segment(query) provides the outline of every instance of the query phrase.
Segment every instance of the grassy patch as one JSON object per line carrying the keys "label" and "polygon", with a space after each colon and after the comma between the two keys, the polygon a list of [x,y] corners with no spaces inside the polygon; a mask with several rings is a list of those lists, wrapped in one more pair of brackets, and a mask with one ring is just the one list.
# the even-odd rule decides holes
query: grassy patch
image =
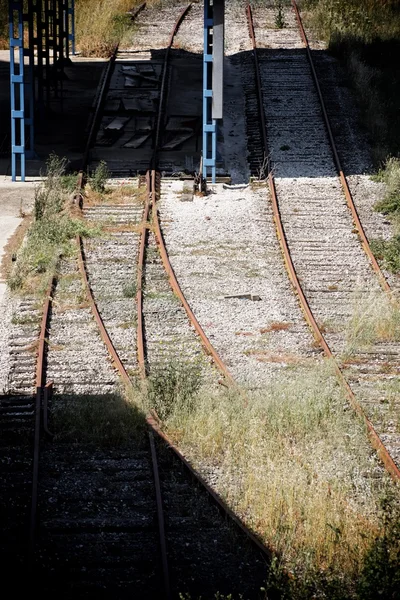
{"label": "grassy patch", "polygon": [[68,199],[62,179],[66,166],[66,161],[52,154],[47,163],[47,177],[35,191],[34,220],[27,233],[26,242],[19,251],[15,266],[8,279],[9,288],[14,291],[39,293],[43,292],[48,284],[49,274],[54,272],[60,255],[68,256],[74,252],[74,239],[77,234],[84,236],[95,235],[96,229],[89,227],[79,216],[74,216],[68,205]]}
{"label": "grassy patch", "polygon": [[395,274],[400,272],[400,234],[392,236],[390,240],[377,239],[371,240],[370,244],[372,251],[377,259],[381,262],[383,267],[392,273]]}
{"label": "grassy patch", "polygon": [[400,311],[398,307],[390,302],[389,298],[385,294],[381,293],[377,298],[376,294],[372,295],[364,300],[355,297],[353,312],[347,328],[347,352],[351,354],[356,351],[370,346],[378,342],[391,342],[400,341]]}
{"label": "grassy patch", "polygon": [[160,367],[154,371],[148,379],[146,402],[149,408],[154,408],[161,419],[165,420],[173,414],[182,410],[186,411],[192,409],[195,395],[199,390],[201,386],[201,368],[200,364],[175,362],[166,364],[164,367]]}
{"label": "grassy patch", "polygon": [[57,440],[81,443],[91,443],[105,447],[123,446],[139,439],[145,434],[145,421],[144,416],[135,403],[125,399],[122,395],[114,394],[96,396],[65,398],[63,402],[59,402],[52,412],[53,416],[53,425]]}
{"label": "grassy patch", "polygon": [[386,163],[385,167],[380,170],[376,176],[374,176],[374,180],[385,183],[386,187],[386,192],[384,198],[375,204],[375,210],[381,212],[389,217],[393,224],[395,233],[389,240],[377,239],[371,241],[371,247],[377,259],[381,261],[384,267],[392,273],[396,273],[400,272],[400,159],[391,157]]}
{"label": "grassy patch", "polygon": [[[374,463],[363,426],[349,409],[328,364],[317,368],[294,367],[272,381],[270,386],[250,398],[246,405],[240,395],[227,390],[212,394],[199,390],[198,379],[186,378],[182,392],[177,392],[175,373],[167,395],[163,385],[154,386],[148,402],[162,405],[165,425],[169,433],[194,463],[212,473],[216,489],[242,518],[261,535],[278,557],[267,583],[267,591],[282,591],[275,598],[357,598],[357,583],[367,566],[367,559],[383,530],[380,520],[380,499],[384,492],[373,478]],[[293,584],[287,581],[283,569],[293,574]]]}
{"label": "grassy patch", "polygon": [[388,215],[400,215],[400,159],[390,158],[386,163],[385,167],[379,171],[379,173],[373,178],[376,180],[386,184],[386,193],[384,199],[376,204],[375,208],[378,211]]}
{"label": "grassy patch", "polygon": [[8,29],[8,3],[2,2],[0,6],[0,50],[6,49],[9,47],[9,43],[8,36],[9,36]]}
{"label": "grassy patch", "polygon": [[105,57],[111,55],[116,44],[120,42],[126,32],[132,25],[130,16],[126,12],[140,5],[142,1],[128,0],[113,0],[113,2],[106,0],[76,0],[76,32],[78,48],[83,56],[94,56]]}
{"label": "grassy patch", "polygon": [[136,296],[137,292],[137,287],[136,282],[132,282],[127,284],[123,287],[123,296],[126,298],[133,298]]}

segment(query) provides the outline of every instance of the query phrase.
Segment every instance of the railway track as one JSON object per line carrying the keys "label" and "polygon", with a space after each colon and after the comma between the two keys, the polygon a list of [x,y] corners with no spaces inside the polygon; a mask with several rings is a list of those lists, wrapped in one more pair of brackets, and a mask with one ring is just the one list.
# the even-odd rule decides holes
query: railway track
{"label": "railway track", "polygon": [[[280,49],[276,37],[268,50],[258,49],[252,9],[248,7],[248,18],[253,47],[257,97],[252,99],[251,112],[257,102],[261,127],[260,133],[250,131],[250,143],[258,152],[252,159],[254,168],[262,152],[271,195],[276,227],[289,276],[299,298],[302,309],[316,339],[328,357],[336,356],[338,374],[355,409],[365,420],[373,443],[388,469],[395,478],[399,478],[399,457],[400,439],[382,401],[384,387],[390,384],[399,372],[399,346],[392,342],[378,341],[366,352],[359,350],[346,361],[347,335],[345,324],[350,323],[355,303],[386,302],[381,286],[388,292],[389,287],[375,262],[353,205],[330,130],[319,96],[309,50],[299,49],[300,32],[293,14],[285,12],[285,19],[290,31]],[[253,13],[258,22],[264,17],[257,8]],[[293,2],[298,24],[301,18]]]}
{"label": "railway track", "polygon": [[[255,598],[266,574],[266,549],[241,524],[220,499],[197,475],[151,417],[147,421],[123,390],[126,386],[135,394],[132,381],[171,359],[171,353],[163,351],[163,345],[175,346],[174,353],[198,356],[200,345],[191,330],[180,347],[176,342],[176,336],[182,337],[186,316],[166,284],[175,278],[168,266],[157,218],[157,202],[160,190],[155,170],[148,174],[146,193],[139,189],[108,205],[83,205],[84,216],[103,228],[107,236],[84,243],[78,238],[78,259],[60,259],[58,276],[48,291],[39,339],[35,405],[29,400],[27,425],[17,431],[6,414],[7,425],[12,432],[13,450],[20,453],[25,468],[21,503],[12,553],[8,544],[4,549],[13,565],[24,570],[27,508],[31,504],[29,534],[29,564],[35,589],[47,595],[56,593],[60,598],[131,597],[133,588],[138,597],[155,598],[177,597],[180,591],[212,597],[216,591],[227,593],[238,591]],[[34,443],[33,473],[30,443],[26,448],[26,456],[20,452],[21,438],[28,432]],[[13,474],[7,473],[13,508],[19,499],[10,480]],[[154,314],[162,315],[163,337],[154,321]],[[48,404],[51,410],[55,438],[48,427]],[[151,209],[155,233],[148,235],[148,221]],[[227,513],[239,527],[234,528],[225,519]],[[160,117],[157,126],[157,140],[163,125]],[[133,267],[136,254],[144,261]],[[166,340],[167,332],[172,326],[176,331]],[[110,280],[114,283],[112,296],[108,293]],[[152,342],[151,326],[158,337]],[[156,246],[161,246],[161,259],[156,253]],[[22,382],[29,391],[29,380]],[[162,91],[159,111],[162,116]],[[165,441],[173,447],[166,451]],[[210,370],[207,360],[203,368]]]}

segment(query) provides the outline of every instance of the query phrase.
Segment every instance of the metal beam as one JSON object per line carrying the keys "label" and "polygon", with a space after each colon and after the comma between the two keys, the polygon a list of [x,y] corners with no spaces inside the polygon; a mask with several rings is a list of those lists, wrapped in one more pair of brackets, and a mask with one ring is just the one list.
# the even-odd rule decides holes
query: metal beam
{"label": "metal beam", "polygon": [[[23,182],[25,178],[25,160],[34,157],[34,127],[35,113],[39,113],[39,118],[44,118],[44,107],[50,108],[50,103],[53,93],[56,97],[60,88],[62,100],[64,63],[68,60],[70,41],[75,52],[74,32],[74,0],[31,0],[27,3],[22,0],[8,0],[9,10],[10,68],[11,104],[11,143],[12,180],[16,180],[19,173]],[[28,64],[24,66],[24,57]],[[24,3],[27,8],[24,14]]]}
{"label": "metal beam", "polygon": [[207,179],[208,170],[211,169],[212,181],[214,184],[216,180],[216,155],[217,125],[216,120],[212,118],[212,109],[213,91],[212,87],[213,71],[213,27],[214,23],[213,16],[213,0],[204,0],[204,39],[203,62],[203,156],[202,160],[203,164],[203,178]]}
{"label": "metal beam", "polygon": [[25,85],[24,62],[24,30],[23,1],[9,0],[9,29],[10,51],[11,121],[11,160],[12,180],[16,181],[18,174],[18,161],[20,164],[20,173],[21,181],[25,181]]}
{"label": "metal beam", "polygon": [[[75,0],[67,0],[68,2],[68,51],[69,49],[69,44],[71,41],[71,48],[73,57],[76,53],[75,40]],[[69,55],[67,53],[67,58]]]}
{"label": "metal beam", "polygon": [[214,14],[213,35],[213,61],[212,88],[213,92],[212,107],[212,115],[213,119],[223,119],[223,89],[224,57],[224,22],[225,4],[224,0],[214,0],[213,9]]}

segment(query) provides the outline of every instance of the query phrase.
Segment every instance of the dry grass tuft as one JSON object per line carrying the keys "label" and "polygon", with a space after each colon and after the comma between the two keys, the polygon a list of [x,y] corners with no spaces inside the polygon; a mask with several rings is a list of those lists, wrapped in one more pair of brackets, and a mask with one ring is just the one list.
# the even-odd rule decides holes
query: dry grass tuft
{"label": "dry grass tuft", "polygon": [[374,293],[362,301],[356,296],[354,302],[353,313],[347,327],[347,353],[350,354],[358,350],[380,342],[393,342],[400,341],[400,310],[398,306],[390,301],[387,295],[380,293],[378,297]]}
{"label": "dry grass tuft", "polygon": [[135,202],[142,204],[145,202],[147,194],[145,187],[137,188],[133,186],[123,184],[113,187],[107,187],[104,192],[98,192],[91,188],[90,185],[86,186],[85,191],[84,204],[89,207],[101,205],[112,205],[131,204]]}
{"label": "dry grass tuft", "polygon": [[114,0],[112,3],[107,0],[77,0],[76,5],[76,29],[77,45],[79,50],[83,56],[91,56],[106,57],[111,55],[116,44],[120,41],[124,34],[131,24],[131,20],[127,12],[140,3],[133,0]]}

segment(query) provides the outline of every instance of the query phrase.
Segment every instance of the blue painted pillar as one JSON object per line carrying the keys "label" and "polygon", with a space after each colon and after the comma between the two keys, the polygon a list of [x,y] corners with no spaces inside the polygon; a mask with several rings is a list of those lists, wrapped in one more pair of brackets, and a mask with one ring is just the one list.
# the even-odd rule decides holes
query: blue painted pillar
{"label": "blue painted pillar", "polygon": [[211,168],[212,182],[215,183],[216,179],[216,162],[217,140],[217,121],[212,118],[213,83],[213,27],[214,23],[213,4],[213,0],[204,0],[204,40],[203,63],[203,176],[205,180]]}
{"label": "blue painted pillar", "polygon": [[75,36],[75,0],[68,0],[68,17],[70,26],[69,27],[69,34],[68,38],[71,43],[72,55],[76,55]]}
{"label": "blue painted pillar", "polygon": [[16,181],[18,173],[18,162],[20,162],[20,173],[21,181],[25,181],[25,89],[24,66],[24,32],[23,1],[9,0],[9,29],[10,51],[11,117],[11,141],[12,181]]}
{"label": "blue painted pillar", "polygon": [[34,158],[35,154],[34,149],[34,141],[35,131],[34,127],[35,107],[35,96],[36,92],[35,77],[35,57],[34,53],[35,31],[35,7],[33,2],[28,2],[28,13],[23,16],[25,22],[28,28],[28,47],[23,50],[24,56],[28,57],[29,64],[28,71],[28,76],[25,81],[25,88],[27,97],[27,101],[25,103],[25,126],[26,124],[28,134],[26,142],[26,148],[25,155],[27,159]]}

